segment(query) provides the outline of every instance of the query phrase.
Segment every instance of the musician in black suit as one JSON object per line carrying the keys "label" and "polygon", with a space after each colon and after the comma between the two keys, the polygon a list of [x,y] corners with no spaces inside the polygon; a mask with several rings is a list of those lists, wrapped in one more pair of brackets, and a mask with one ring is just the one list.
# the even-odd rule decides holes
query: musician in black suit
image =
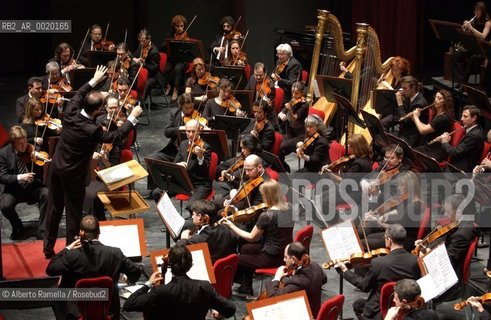
{"label": "musician in black suit", "polygon": [[[464,107],[461,118],[462,123],[465,128],[465,135],[456,147],[450,145],[451,136],[449,133],[445,133],[437,139],[441,142],[441,146],[446,153],[450,158],[450,164],[460,170],[467,172],[472,172],[473,168],[479,163],[484,144],[482,129],[478,126],[478,119],[480,115],[480,110],[476,106],[470,105]],[[450,167],[450,171],[456,171],[455,168]]]}
{"label": "musician in black suit", "polygon": [[158,319],[165,319],[172,320],[176,319],[197,320],[204,319],[209,309],[213,309],[225,317],[230,317],[234,315],[236,308],[232,302],[220,296],[211,285],[208,281],[196,280],[189,278],[186,274],[191,268],[193,262],[192,256],[189,250],[184,245],[177,245],[170,249],[168,257],[168,262],[173,276],[171,281],[167,284],[163,284],[163,279],[167,270],[167,263],[162,268],[162,273],[158,272],[153,273],[151,277],[143,287],[133,293],[127,300],[124,305],[124,310],[129,311],[139,311],[144,313],[144,317],[149,320]]}
{"label": "musician in black suit", "polygon": [[130,67],[131,69],[130,74],[136,74],[139,67],[143,64],[143,66],[148,72],[148,76],[142,99],[142,101],[145,101],[151,90],[158,87],[162,88],[162,75],[160,71],[160,54],[156,45],[151,42],[151,35],[145,28],[138,33],[138,39],[140,44],[134,53],[132,61],[135,62]]}
{"label": "musician in black suit", "polygon": [[302,67],[300,63],[297,59],[293,57],[292,49],[290,45],[285,43],[286,44],[280,44],[276,49],[278,59],[276,63],[276,67],[274,71],[271,76],[272,80],[277,81],[279,87],[283,89],[284,92],[283,105],[288,102],[292,99],[292,85],[296,82],[301,80]]}
{"label": "musician in black suit", "polygon": [[365,292],[370,292],[367,299],[358,299],[353,304],[353,308],[355,313],[359,319],[381,319],[380,314],[380,291],[382,286],[387,282],[405,279],[419,279],[421,275],[417,260],[417,257],[406,251],[403,247],[406,236],[406,231],[402,225],[398,224],[393,224],[388,226],[385,235],[385,247],[390,248],[390,252],[387,256],[377,257],[371,261],[368,273],[363,277],[347,269],[343,262],[339,262],[337,265],[343,273],[346,280],[358,288]]}
{"label": "musician in black suit", "polygon": [[94,117],[102,108],[104,100],[104,95],[97,91],[91,91],[93,87],[104,79],[107,69],[102,66],[98,66],[93,78],[86,84],[80,88],[68,104],[64,114],[63,129],[49,172],[49,200],[50,210],[47,214],[46,221],[46,230],[44,242],[44,252],[47,257],[52,257],[54,253],[53,249],[55,244],[64,207],[66,211],[67,244],[71,243],[78,232],[85,194],[85,187],[89,172],[90,162],[96,147],[100,143],[113,141],[127,135],[137,122],[137,118],[143,110],[139,106],[135,107],[124,123],[115,131],[104,132],[101,126],[96,125]]}
{"label": "musician in black suit", "polygon": [[228,58],[231,54],[229,47],[229,42],[232,38],[231,32],[235,29],[236,21],[230,16],[225,16],[220,20],[219,24],[220,28],[220,32],[215,36],[215,38],[209,47],[209,50],[212,55],[212,59],[211,72],[215,66],[221,65],[220,61]]}
{"label": "musician in black suit", "polygon": [[[76,283],[79,279],[92,277],[109,276],[113,281],[113,297],[110,308],[112,315],[112,319],[119,319],[120,304],[117,284],[120,278],[120,272],[126,275],[129,283],[133,283],[137,281],[141,274],[141,268],[123,255],[121,249],[103,245],[98,239],[100,233],[99,222],[96,217],[89,215],[83,217],[80,224],[79,238],[73,242],[55,256],[49,263],[46,269],[46,274],[52,276],[62,276],[60,286],[64,288],[74,288]],[[62,315],[64,319],[72,319],[67,317],[71,313],[77,313],[77,308],[70,304],[68,306],[65,302],[58,302],[53,307],[58,320]]]}
{"label": "musician in black suit", "polygon": [[78,62],[88,67],[89,61],[87,55],[89,51],[105,50],[113,51],[115,47],[114,48],[114,44],[109,45],[107,48],[103,48],[102,45],[103,38],[102,29],[98,24],[95,24],[90,27],[89,32],[89,38],[85,39],[85,41],[80,49],[81,53],[79,57]]}
{"label": "musician in black suit", "polygon": [[273,125],[270,120],[271,114],[269,105],[267,101],[263,99],[260,99],[255,101],[252,108],[254,115],[255,121],[251,122],[247,128],[242,132],[246,134],[250,134],[259,139],[262,147],[262,150],[271,152],[275,141],[275,130]]}
{"label": "musician in black suit", "polygon": [[[10,144],[8,144],[0,150],[0,181],[5,187],[0,197],[0,209],[2,213],[9,221],[12,227],[11,239],[16,240],[22,233],[23,229],[23,225],[15,209],[16,204],[25,202],[28,203],[35,202],[38,204],[40,213],[39,220],[39,231],[41,234],[44,230],[44,223],[46,210],[47,206],[48,190],[36,176],[34,172],[27,172],[31,165],[30,156],[27,150],[28,145],[27,140],[27,134],[25,130],[19,126],[13,126],[9,132]],[[27,163],[21,162],[26,156],[29,161]]]}
{"label": "musician in black suit", "polygon": [[25,107],[30,98],[34,98],[38,100],[42,97],[42,80],[36,76],[29,78],[27,83],[28,93],[20,97],[16,101],[16,116],[19,124],[21,123],[24,117],[25,111]]}
{"label": "musician in black suit", "polygon": [[[257,62],[254,66],[254,74],[250,78],[246,85],[245,90],[254,90],[254,100],[262,99],[266,101],[270,107],[271,105],[272,107],[276,93],[274,83],[268,75],[265,65],[261,62]],[[256,85],[260,83],[260,90],[256,90]],[[269,90],[269,93],[266,92]]]}

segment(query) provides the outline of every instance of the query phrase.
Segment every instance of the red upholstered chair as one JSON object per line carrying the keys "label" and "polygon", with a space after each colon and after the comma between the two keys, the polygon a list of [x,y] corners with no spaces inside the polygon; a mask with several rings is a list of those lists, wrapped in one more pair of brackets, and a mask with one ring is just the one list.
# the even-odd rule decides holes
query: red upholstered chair
{"label": "red upholstered chair", "polygon": [[[214,152],[211,153],[211,158],[209,168],[209,175],[212,180],[216,179],[215,178],[216,170],[218,163],[218,155]],[[175,199],[180,201],[180,211],[182,215],[182,211],[183,201],[187,201],[190,199],[190,195],[184,194],[176,194]],[[215,192],[212,188],[212,190],[210,193],[206,198],[206,200],[211,200],[215,194]]]}
{"label": "red upholstered chair", "polygon": [[284,93],[283,89],[279,88],[275,88],[275,92],[274,105],[276,114],[277,114],[281,111],[282,107],[282,102],[284,97]]}
{"label": "red upholstered chair", "polygon": [[246,80],[249,81],[251,73],[251,68],[250,64],[246,64],[245,66],[245,70]]}
{"label": "red upholstered chair", "polygon": [[343,308],[343,306],[345,298],[343,294],[339,294],[326,301],[322,304],[318,314],[316,318],[318,320],[337,320]]}
{"label": "red upholstered chair", "polygon": [[283,140],[283,136],[279,132],[275,132],[275,140],[272,149],[272,153],[276,155],[279,155],[281,144]]}
{"label": "red upholstered chair", "polygon": [[111,278],[107,276],[101,276],[103,277],[89,278],[84,278],[77,281],[75,288],[108,288],[108,301],[77,301],[77,305],[79,309],[81,315],[79,320],[110,320],[111,318],[109,315],[109,310],[112,299],[113,289],[113,282]]}
{"label": "red upholstered chair", "polygon": [[310,107],[308,111],[308,114],[311,115],[311,114],[318,115],[322,121],[324,121],[325,115],[325,113],[323,111]]}
{"label": "red upholstered chair", "polygon": [[345,146],[340,144],[336,141],[332,141],[329,148],[329,158],[331,162],[333,162],[337,160],[341,157],[345,155]]}
{"label": "red upholstered chair", "polygon": [[161,73],[164,73],[165,68],[167,60],[167,54],[162,52],[159,52],[160,58],[159,68]]}
{"label": "red upholstered chair", "polygon": [[7,130],[5,128],[1,122],[0,124],[0,148],[6,145],[9,141],[9,134]]}
{"label": "red upholstered chair", "polygon": [[431,212],[431,208],[427,206],[424,211],[423,216],[420,222],[419,231],[418,229],[417,239],[423,239],[425,236],[426,231],[430,224]]}
{"label": "red upholstered chair", "polygon": [[395,305],[393,301],[393,297],[394,289],[396,282],[388,282],[383,285],[381,289],[380,298],[380,307],[382,318],[383,319],[386,315],[389,308]]}
{"label": "red upholstered chair", "polygon": [[464,261],[463,269],[463,279],[462,277],[463,286],[461,287],[465,288],[470,278],[470,266],[473,254],[474,254],[477,245],[478,239],[477,235],[470,245]]}
{"label": "red upholstered chair", "polygon": [[484,159],[485,158],[487,157],[489,152],[490,152],[491,148],[491,145],[489,143],[485,142],[484,141],[483,151],[480,158],[479,163],[481,163]]}
{"label": "red upholstered chair", "polygon": [[278,181],[279,177],[279,176],[278,172],[277,172],[269,167],[268,166],[265,170],[267,175],[268,175],[270,179],[277,181]]}
{"label": "red upholstered chair", "polygon": [[139,123],[144,125],[148,125],[150,124],[150,120],[148,115],[150,111],[150,104],[147,104],[143,97],[145,90],[146,85],[148,78],[148,72],[145,68],[141,68],[136,81],[136,91],[138,95],[138,99],[139,99],[145,111],[145,115],[147,120],[147,123],[139,122]]}
{"label": "red upholstered chair", "polygon": [[232,287],[235,273],[237,268],[238,262],[238,254],[232,254],[228,256],[220,259],[219,259],[214,263],[213,268],[216,281],[214,286],[219,295],[223,296],[224,298],[229,299],[232,295]]}
{"label": "red upholstered chair", "polygon": [[[302,70],[301,76],[301,80],[305,82],[306,83],[307,83],[309,75],[309,74],[306,70]],[[324,119],[323,117],[322,119]]]}
{"label": "red upholstered chair", "polygon": [[[450,144],[450,145],[454,147],[458,145],[462,139],[465,134],[465,129],[461,126],[459,122],[455,121],[453,123],[453,127],[452,131],[454,132],[451,137]],[[439,165],[442,169],[446,166],[446,162],[440,162]],[[450,156],[447,160],[448,163],[450,160]]]}

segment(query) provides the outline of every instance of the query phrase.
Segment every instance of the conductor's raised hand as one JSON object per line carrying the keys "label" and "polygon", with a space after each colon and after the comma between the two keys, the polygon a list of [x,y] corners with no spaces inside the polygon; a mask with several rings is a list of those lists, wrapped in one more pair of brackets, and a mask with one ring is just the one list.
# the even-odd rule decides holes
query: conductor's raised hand
{"label": "conductor's raised hand", "polygon": [[102,81],[105,77],[107,71],[107,67],[106,67],[102,65],[98,65],[94,74],[93,79],[95,81],[98,83]]}

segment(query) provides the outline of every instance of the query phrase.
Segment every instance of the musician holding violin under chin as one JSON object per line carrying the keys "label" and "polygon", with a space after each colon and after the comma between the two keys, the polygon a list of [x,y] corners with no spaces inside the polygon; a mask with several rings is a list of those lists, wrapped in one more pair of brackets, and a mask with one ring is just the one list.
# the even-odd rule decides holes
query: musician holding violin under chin
{"label": "musician holding violin under chin", "polygon": [[274,85],[274,83],[267,73],[265,65],[261,62],[257,62],[254,66],[253,74],[246,85],[245,90],[254,90],[254,100],[256,101],[260,99],[265,100],[269,106],[272,106],[275,98],[276,92]]}
{"label": "musician holding violin under chin", "polygon": [[203,59],[198,57],[193,60],[192,64],[192,68],[191,75],[186,81],[185,90],[186,93],[190,93],[194,98],[196,105],[201,106],[207,99],[207,91],[215,89],[220,79],[217,77],[213,77],[210,73],[206,71],[206,65]]}
{"label": "musician holding violin under chin", "polygon": [[80,49],[81,55],[80,53],[79,62],[83,65],[88,66],[89,61],[88,60],[87,53],[90,51],[114,51],[115,46],[113,42],[106,39],[104,39],[101,26],[95,24],[90,27],[89,32],[89,37],[85,39],[85,41]]}
{"label": "musician holding violin under chin", "polygon": [[279,87],[283,89],[284,93],[282,104],[289,102],[292,98],[293,84],[301,79],[302,67],[299,61],[293,57],[292,47],[288,44],[281,44],[276,48],[277,56],[276,67],[270,77],[277,83]]}
{"label": "musician holding violin under chin", "polygon": [[21,124],[21,127],[26,130],[27,134],[28,143],[36,145],[42,150],[47,151],[48,149],[48,141],[50,137],[59,135],[62,129],[61,122],[57,119],[49,117],[49,115],[44,112],[44,107],[39,100],[32,98],[27,102],[26,109],[26,113]]}
{"label": "musician holding violin under chin", "polygon": [[207,101],[202,116],[207,119],[208,123],[213,123],[216,115],[239,116],[244,116],[245,114],[240,109],[241,105],[233,95],[232,87],[232,83],[227,79],[221,79],[218,85],[219,95],[215,98]]}
{"label": "musician holding violin under chin", "polygon": [[394,296],[393,301],[395,305],[388,310],[384,320],[438,320],[439,318],[435,310],[430,309],[426,309],[424,304],[425,302],[421,295],[421,290],[419,285],[416,280],[410,279],[403,279],[398,281],[394,288]]}
{"label": "musician holding violin under chin", "polygon": [[33,146],[27,143],[27,134],[25,130],[19,126],[13,126],[9,132],[10,143],[0,150],[0,181],[5,187],[0,197],[0,209],[2,213],[9,221],[12,227],[11,239],[17,241],[23,232],[23,224],[19,217],[15,208],[18,203],[27,203],[36,202],[39,207],[39,218],[38,235],[45,231],[45,215],[47,207],[48,190],[34,172],[30,172],[32,159]]}
{"label": "musician holding violin under chin", "polygon": [[37,77],[32,77],[28,79],[27,86],[27,94],[26,94],[16,99],[16,116],[18,120],[18,123],[21,123],[24,117],[25,111],[25,107],[29,99],[33,98],[40,101],[43,92],[42,83],[42,79]]}
{"label": "musician holding violin under chin", "polygon": [[251,122],[249,126],[242,132],[245,134],[250,134],[257,138],[260,141],[262,149],[263,150],[271,152],[275,141],[275,130],[270,120],[269,121],[271,112],[270,106],[266,100],[260,99],[254,102],[252,109],[254,116],[255,121]]}

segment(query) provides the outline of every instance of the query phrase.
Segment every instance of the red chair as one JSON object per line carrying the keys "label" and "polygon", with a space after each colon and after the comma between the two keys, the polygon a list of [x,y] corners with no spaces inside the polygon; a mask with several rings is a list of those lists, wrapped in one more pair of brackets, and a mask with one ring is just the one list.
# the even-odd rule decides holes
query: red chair
{"label": "red chair", "polygon": [[282,107],[282,102],[284,97],[284,93],[283,89],[279,88],[275,88],[275,92],[274,105],[276,114],[277,114],[281,111]]}
{"label": "red chair", "polygon": [[268,175],[270,179],[277,181],[279,180],[279,176],[278,172],[277,172],[269,167],[268,166],[265,170],[267,175]]}
{"label": "red chair", "polygon": [[245,65],[245,71],[246,79],[248,82],[251,74],[251,66],[248,64]]}
{"label": "red chair", "polygon": [[453,123],[453,129],[452,129],[454,132],[451,137],[450,144],[451,145],[454,147],[458,145],[464,136],[465,135],[465,131],[459,122],[455,121]]}
{"label": "red chair", "polygon": [[463,267],[462,272],[463,270],[463,276],[462,281],[463,285],[462,288],[465,288],[470,278],[470,266],[473,254],[474,254],[477,245],[478,239],[477,235],[470,245],[464,261]]}
{"label": "red chair", "polygon": [[224,298],[229,299],[232,295],[232,287],[234,278],[238,263],[238,254],[230,254],[229,256],[219,259],[214,263],[213,267],[214,273],[216,280],[214,286],[219,295],[223,296]]}
{"label": "red chair", "polygon": [[145,125],[149,125],[150,123],[150,119],[148,115],[150,111],[150,104],[147,104],[144,98],[144,96],[146,85],[148,78],[148,72],[145,68],[141,68],[136,81],[136,88],[135,88],[138,95],[138,99],[139,99],[145,111],[145,116],[147,120],[147,123],[139,122],[140,124]]}
{"label": "red chair", "polygon": [[279,155],[281,144],[283,140],[283,135],[280,134],[282,133],[276,132],[275,133],[275,140],[272,149],[272,153],[276,155]]}
{"label": "red chair", "polygon": [[322,121],[324,121],[325,115],[325,113],[323,111],[310,107],[308,111],[309,116],[310,115],[312,114],[314,115],[318,115]]}
{"label": "red chair", "polygon": [[484,142],[483,149],[483,151],[480,158],[479,163],[481,163],[488,155],[490,151],[491,147],[490,143]]}
{"label": "red chair", "polygon": [[[309,75],[309,74],[306,70],[302,70],[301,75],[301,80],[305,82],[306,83],[307,83]],[[323,117],[322,119],[324,119]]]}
{"label": "red chair", "polygon": [[[218,155],[214,152],[211,153],[211,158],[209,168],[209,175],[212,180],[215,180],[216,169],[218,164]],[[190,199],[190,195],[184,194],[176,194],[175,199],[180,201],[180,210],[182,216],[182,211],[183,201],[187,201]],[[211,200],[215,194],[215,192],[212,188],[212,190],[210,193],[206,198],[206,200]]]}
{"label": "red chair", "polygon": [[5,128],[1,122],[0,125],[0,148],[6,145],[9,141],[9,133]]}
{"label": "red chair", "polygon": [[382,320],[386,315],[389,308],[395,305],[393,301],[393,297],[394,289],[396,282],[388,282],[383,285],[381,289],[380,296],[380,309],[382,317]]}
{"label": "red chair", "polygon": [[345,298],[343,294],[339,294],[328,300],[323,303],[316,318],[318,320],[337,320],[343,308],[343,306]]}
{"label": "red chair", "polygon": [[167,54],[162,52],[159,52],[160,58],[159,68],[161,73],[163,74],[164,72],[167,60]]}
{"label": "red chair", "polygon": [[337,160],[341,157],[345,155],[345,146],[344,146],[340,144],[336,141],[332,141],[329,148],[329,158],[331,162],[333,162]]}
{"label": "red chair", "polygon": [[426,231],[430,224],[431,212],[431,208],[427,206],[424,211],[423,216],[420,222],[419,231],[418,229],[417,239],[423,239],[426,233]]}
{"label": "red chair", "polygon": [[76,282],[75,288],[108,288],[108,301],[77,301],[77,305],[79,309],[81,315],[79,320],[108,320],[112,319],[109,315],[109,311],[112,299],[113,289],[113,281],[110,277],[106,276],[90,278],[85,278],[81,279]]}

